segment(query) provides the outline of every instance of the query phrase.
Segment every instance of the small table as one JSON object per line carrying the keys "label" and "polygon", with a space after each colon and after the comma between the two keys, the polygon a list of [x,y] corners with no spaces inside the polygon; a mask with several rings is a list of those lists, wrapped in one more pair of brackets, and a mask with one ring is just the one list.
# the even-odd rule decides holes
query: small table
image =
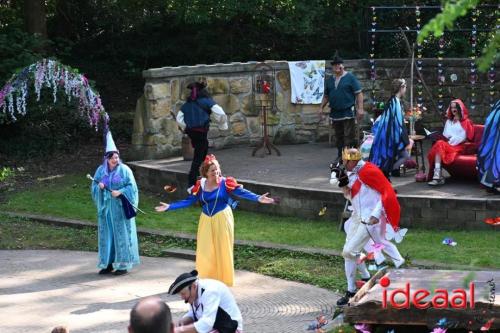
{"label": "small table", "polygon": [[[426,137],[423,135],[409,135],[409,138],[413,140],[414,144],[410,155],[414,155],[417,167],[417,171],[422,170],[425,174],[425,162],[424,158],[423,141]],[[420,169],[420,167],[419,159],[420,157],[422,168]]]}

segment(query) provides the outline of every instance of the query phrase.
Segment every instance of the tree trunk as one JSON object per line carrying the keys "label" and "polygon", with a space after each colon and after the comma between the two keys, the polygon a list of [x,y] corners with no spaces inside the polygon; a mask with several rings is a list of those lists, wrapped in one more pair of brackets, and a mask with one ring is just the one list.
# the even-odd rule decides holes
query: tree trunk
{"label": "tree trunk", "polygon": [[46,11],[45,4],[45,0],[24,0],[24,17],[25,27],[27,32],[33,34],[37,34],[47,39]]}

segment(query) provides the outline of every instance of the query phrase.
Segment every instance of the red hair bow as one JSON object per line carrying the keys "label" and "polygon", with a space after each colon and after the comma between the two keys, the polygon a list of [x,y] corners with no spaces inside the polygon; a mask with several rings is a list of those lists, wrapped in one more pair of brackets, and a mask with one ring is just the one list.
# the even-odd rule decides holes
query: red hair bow
{"label": "red hair bow", "polygon": [[215,155],[211,154],[208,154],[205,158],[204,163],[207,164],[212,163],[210,162],[216,161],[216,159]]}

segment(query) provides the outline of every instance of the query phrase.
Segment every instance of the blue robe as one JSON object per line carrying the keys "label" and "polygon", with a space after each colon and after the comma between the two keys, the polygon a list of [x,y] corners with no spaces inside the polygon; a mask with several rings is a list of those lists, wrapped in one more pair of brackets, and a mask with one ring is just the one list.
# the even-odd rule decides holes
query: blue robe
{"label": "blue robe", "polygon": [[403,110],[399,99],[394,96],[389,101],[386,108],[377,122],[377,127],[370,153],[369,161],[376,165],[387,174],[391,172],[394,164],[400,154],[405,148],[409,144],[409,140],[403,117]]}
{"label": "blue robe", "polygon": [[486,120],[480,146],[479,147],[477,157],[477,166],[479,174],[479,181],[486,186],[500,188],[500,100],[497,100]]}
{"label": "blue robe", "polygon": [[[134,265],[139,264],[139,257],[137,236],[135,218],[127,219],[125,216],[121,200],[117,198],[112,197],[111,192],[106,190],[101,190],[96,182],[92,182],[91,191],[93,200],[97,207],[98,219],[98,268],[106,268],[109,264],[113,264],[113,269],[126,270],[130,270]],[[124,194],[133,206],[138,206],[138,189],[132,172],[130,168],[121,162],[111,171],[108,170],[107,161],[96,170],[94,178],[98,182],[102,182],[111,190],[118,190]]]}

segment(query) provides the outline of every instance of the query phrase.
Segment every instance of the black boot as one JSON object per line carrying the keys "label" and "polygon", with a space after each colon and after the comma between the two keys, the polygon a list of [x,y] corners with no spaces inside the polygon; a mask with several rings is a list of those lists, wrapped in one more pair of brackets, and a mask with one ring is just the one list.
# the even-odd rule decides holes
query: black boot
{"label": "black boot", "polygon": [[113,270],[113,268],[112,264],[109,264],[106,269],[102,269],[97,273],[101,275],[105,274],[108,274],[112,272]]}
{"label": "black boot", "polygon": [[338,305],[336,306],[342,306],[347,305],[351,297],[352,298],[355,294],[355,292],[352,292],[346,291],[345,295],[338,300],[336,304]]}

